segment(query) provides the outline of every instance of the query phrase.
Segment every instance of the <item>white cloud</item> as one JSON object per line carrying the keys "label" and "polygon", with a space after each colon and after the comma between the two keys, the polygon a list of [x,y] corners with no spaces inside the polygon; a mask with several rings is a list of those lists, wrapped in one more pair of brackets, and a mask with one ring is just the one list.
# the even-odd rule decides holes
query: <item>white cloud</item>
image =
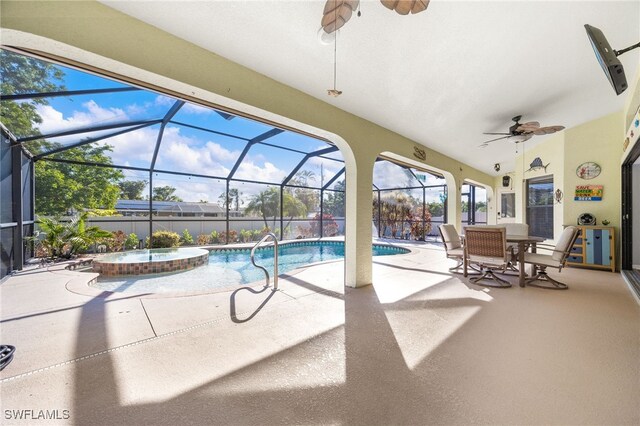
{"label": "white cloud", "polygon": [[187,103],[180,109],[182,110],[186,113],[193,114],[208,114],[213,112],[214,111],[210,108],[204,107],[199,105],[188,103]]}
{"label": "white cloud", "polygon": [[264,182],[269,182],[280,183],[287,176],[286,172],[278,168],[273,164],[269,162],[264,162],[263,166],[256,165],[253,161],[245,159],[240,165],[234,177],[241,179],[256,180]]}
{"label": "white cloud", "polygon": [[170,106],[174,104],[175,103],[175,99],[160,95],[158,95],[155,99],[155,105],[160,106]]}

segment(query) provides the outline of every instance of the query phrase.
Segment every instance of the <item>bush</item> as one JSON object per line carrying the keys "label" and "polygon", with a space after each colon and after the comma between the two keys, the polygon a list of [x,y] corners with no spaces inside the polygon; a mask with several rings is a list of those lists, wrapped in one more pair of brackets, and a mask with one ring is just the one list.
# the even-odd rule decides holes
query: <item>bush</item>
{"label": "bush", "polygon": [[221,242],[220,239],[219,234],[217,231],[213,230],[210,235],[211,239],[211,243],[212,243],[216,244]]}
{"label": "bush", "polygon": [[[237,241],[238,237],[237,231],[233,230],[229,230],[228,237],[228,243],[233,243]],[[227,241],[227,233],[223,231],[219,233],[219,242],[223,244]]]}
{"label": "bush", "polygon": [[134,233],[130,233],[127,237],[124,243],[124,246],[126,250],[130,250],[135,249],[138,247],[139,241],[138,236]]}
{"label": "bush", "polygon": [[250,230],[246,230],[242,229],[240,232],[240,241],[244,243],[250,242],[252,239],[252,231]]}
{"label": "bush", "polygon": [[207,245],[211,243],[211,235],[207,234],[199,234],[197,237],[197,245]]}
{"label": "bush", "polygon": [[112,237],[103,239],[103,242],[107,247],[109,251],[115,251],[115,252],[123,250],[125,245],[126,235],[123,231],[119,230],[112,233]]}
{"label": "bush", "polygon": [[320,235],[320,215],[318,212],[311,223],[311,232],[313,236],[328,237],[334,236],[338,234],[339,228],[338,224],[335,221],[333,215],[329,214],[322,214],[323,226],[323,231]]}
{"label": "bush", "polygon": [[178,247],[180,244],[180,237],[177,233],[169,231],[157,231],[152,234],[151,240],[151,244],[152,248],[163,248]]}
{"label": "bush", "polygon": [[189,232],[188,229],[185,229],[182,234],[182,243],[188,245],[192,245],[194,242],[193,238]]}
{"label": "bush", "polygon": [[254,230],[250,233],[252,234],[251,237],[252,241],[259,241],[262,237],[262,232],[259,230]]}

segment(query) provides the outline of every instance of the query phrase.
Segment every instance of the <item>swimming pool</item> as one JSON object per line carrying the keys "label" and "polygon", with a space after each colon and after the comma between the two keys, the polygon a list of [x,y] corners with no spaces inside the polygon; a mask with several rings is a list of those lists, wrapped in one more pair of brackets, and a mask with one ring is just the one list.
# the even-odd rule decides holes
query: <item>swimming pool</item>
{"label": "swimming pool", "polygon": [[[250,248],[221,248],[210,251],[208,264],[184,272],[134,276],[108,277],[101,276],[91,286],[105,291],[135,293],[160,293],[195,292],[217,290],[264,280],[264,273],[250,264]],[[280,275],[302,266],[318,262],[340,259],[344,258],[344,241],[314,241],[312,242],[296,242],[280,244],[278,254],[279,260],[278,265]],[[266,268],[273,277],[273,247],[266,247],[256,250],[256,263]],[[393,246],[373,244],[373,256],[405,254],[411,251],[407,249]]]}

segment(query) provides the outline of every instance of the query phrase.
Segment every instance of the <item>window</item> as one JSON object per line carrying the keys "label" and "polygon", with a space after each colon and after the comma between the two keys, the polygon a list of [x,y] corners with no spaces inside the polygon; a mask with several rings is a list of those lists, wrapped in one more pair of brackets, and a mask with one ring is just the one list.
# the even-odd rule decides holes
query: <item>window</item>
{"label": "window", "polygon": [[529,227],[529,234],[549,239],[553,239],[553,208],[554,198],[553,177],[534,178],[527,180],[527,195],[526,220]]}
{"label": "window", "polygon": [[461,199],[462,205],[462,223],[471,225],[476,224],[487,224],[487,212],[486,189],[482,187],[465,183],[462,187]]}
{"label": "window", "polygon": [[515,193],[501,193],[501,203],[500,218],[515,218]]}

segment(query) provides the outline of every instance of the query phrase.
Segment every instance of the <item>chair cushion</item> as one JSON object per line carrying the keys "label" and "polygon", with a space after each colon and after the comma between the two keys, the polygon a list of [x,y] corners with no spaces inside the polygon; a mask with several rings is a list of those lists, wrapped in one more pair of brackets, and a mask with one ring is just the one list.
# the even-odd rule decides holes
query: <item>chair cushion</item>
{"label": "chair cushion", "polygon": [[506,231],[507,235],[527,236],[529,231],[529,225],[520,223],[506,223],[508,224],[504,224]]}
{"label": "chair cushion", "polygon": [[447,251],[458,248],[462,246],[461,242],[460,237],[454,226],[450,224],[443,224],[439,226],[439,227],[442,234]]}
{"label": "chair cushion", "polygon": [[464,256],[464,252],[463,248],[456,248],[447,251],[447,256],[454,257],[462,257]]}
{"label": "chair cushion", "polygon": [[577,230],[576,226],[567,226],[562,233],[555,247],[554,251],[552,255],[553,259],[559,262],[563,260],[564,252],[569,251],[569,246],[574,238],[574,235]]}
{"label": "chair cushion", "polygon": [[554,259],[552,255],[548,255],[536,253],[532,253],[524,252],[524,259],[525,263],[533,264],[551,267],[558,268],[561,266],[561,262]]}
{"label": "chair cushion", "polygon": [[502,267],[506,264],[506,260],[504,258],[498,257],[485,256],[477,255],[469,255],[469,262],[471,263],[485,265],[498,267]]}

